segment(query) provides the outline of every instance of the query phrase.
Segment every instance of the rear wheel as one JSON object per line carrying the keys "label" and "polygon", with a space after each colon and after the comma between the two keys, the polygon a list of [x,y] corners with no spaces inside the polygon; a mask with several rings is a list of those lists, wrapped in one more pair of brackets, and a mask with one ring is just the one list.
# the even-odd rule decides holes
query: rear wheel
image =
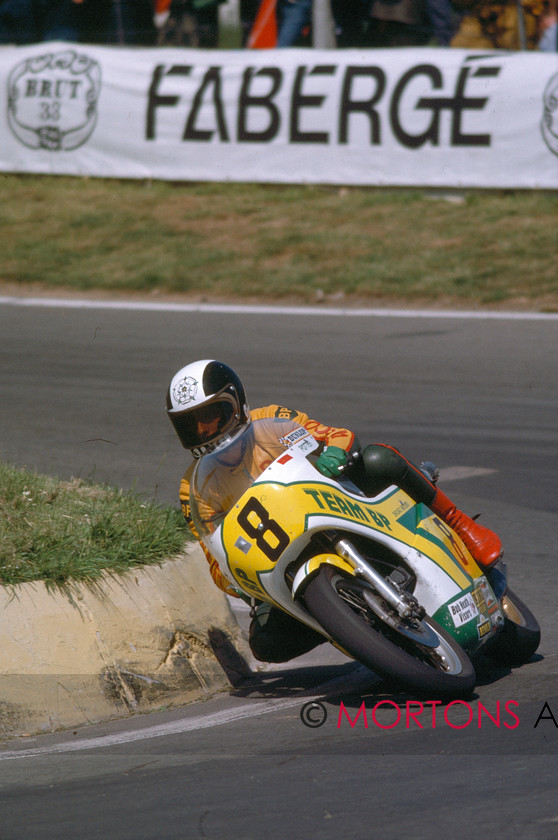
{"label": "rear wheel", "polygon": [[540,642],[540,627],[535,617],[529,609],[513,591],[508,588],[501,600],[505,618],[503,629],[493,640],[487,653],[496,663],[512,667],[517,667],[527,662],[535,654]]}
{"label": "rear wheel", "polygon": [[470,659],[457,642],[428,615],[421,619],[403,620],[383,602],[384,620],[370,606],[371,597],[378,599],[368,583],[342,572],[334,566],[324,564],[316,576],[307,585],[304,596],[307,608],[333,640],[357,660],[382,677],[393,679],[404,687],[439,697],[467,697],[475,686],[476,674]]}

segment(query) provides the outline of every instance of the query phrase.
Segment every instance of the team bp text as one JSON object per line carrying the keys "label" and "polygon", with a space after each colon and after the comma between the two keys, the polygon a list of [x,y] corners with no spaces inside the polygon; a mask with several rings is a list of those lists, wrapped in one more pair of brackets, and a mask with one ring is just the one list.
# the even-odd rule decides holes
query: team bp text
{"label": "team bp text", "polygon": [[[496,64],[483,64],[478,58],[473,66],[467,58],[454,80],[445,79],[442,69],[433,64],[419,64],[405,71],[392,87],[384,69],[378,66],[340,66],[333,64],[301,65],[291,74],[276,66],[245,68],[234,96],[235,110],[233,117],[224,104],[232,99],[223,93],[225,68],[217,64],[203,71],[194,65],[158,65],[154,68],[148,94],[145,132],[147,140],[157,140],[159,118],[171,114],[179,117],[183,141],[206,142],[270,143],[276,139],[286,126],[288,142],[292,144],[349,144],[355,120],[365,120],[370,146],[381,146],[386,120],[395,139],[405,148],[416,149],[428,144],[438,147],[442,142],[441,117],[447,111],[450,120],[449,143],[452,147],[488,147],[492,141],[489,133],[470,133],[463,128],[467,112],[482,112],[490,101],[488,96],[476,96],[480,83],[485,93],[488,79],[497,77],[502,69]],[[428,115],[426,127],[414,132],[406,123],[405,114],[423,110]],[[304,119],[310,115],[314,118],[315,130],[303,130]],[[428,95],[414,94],[417,84],[420,89],[427,88]],[[335,126],[326,114],[335,113]]]}
{"label": "team bp text", "polygon": [[328,510],[333,513],[338,515],[340,514],[354,520],[367,522],[372,521],[377,527],[391,529],[390,521],[386,516],[370,508],[357,503],[332,492],[320,490],[304,489],[305,493],[313,498],[317,506],[321,510]]}

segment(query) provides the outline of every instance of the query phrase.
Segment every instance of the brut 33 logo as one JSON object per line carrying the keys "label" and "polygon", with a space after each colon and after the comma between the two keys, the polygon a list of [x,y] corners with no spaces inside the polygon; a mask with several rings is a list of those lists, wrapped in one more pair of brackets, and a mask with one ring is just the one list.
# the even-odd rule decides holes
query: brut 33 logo
{"label": "brut 33 logo", "polygon": [[72,49],[57,53],[50,53],[26,59],[13,69],[8,79],[8,120],[13,133],[22,144],[33,149],[46,149],[50,151],[66,151],[74,149],[84,144],[93,131],[97,121],[97,106],[101,85],[101,71],[97,61]]}

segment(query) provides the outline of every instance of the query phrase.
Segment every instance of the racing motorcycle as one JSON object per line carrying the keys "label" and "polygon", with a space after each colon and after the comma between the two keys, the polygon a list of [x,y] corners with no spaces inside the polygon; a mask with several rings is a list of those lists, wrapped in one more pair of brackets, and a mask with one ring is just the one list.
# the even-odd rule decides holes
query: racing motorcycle
{"label": "racing motorcycle", "polygon": [[194,523],[203,545],[217,560],[221,573],[239,593],[254,604],[269,602],[320,633],[335,646],[376,673],[408,690],[448,698],[469,696],[476,683],[475,658],[485,652],[500,664],[516,666],[529,660],[539,645],[540,631],[536,618],[508,586],[504,562],[487,571],[480,569],[456,533],[423,504],[417,503],[397,486],[390,486],[373,498],[366,497],[350,477],[350,470],[334,479],[325,477],[314,466],[319,445],[308,431],[289,420],[271,419],[253,421],[198,461],[191,484],[191,506]]}

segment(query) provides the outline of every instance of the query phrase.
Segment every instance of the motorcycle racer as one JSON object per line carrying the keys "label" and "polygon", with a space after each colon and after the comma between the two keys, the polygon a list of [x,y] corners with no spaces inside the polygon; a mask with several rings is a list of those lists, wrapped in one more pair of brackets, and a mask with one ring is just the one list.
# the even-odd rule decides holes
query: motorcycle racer
{"label": "motorcycle racer", "polygon": [[[197,460],[226,438],[253,420],[276,418],[293,421],[307,429],[320,442],[324,443],[325,447],[318,460],[317,468],[328,476],[336,475],[339,466],[344,465],[355,440],[354,434],[348,430],[323,425],[311,419],[304,413],[273,404],[250,411],[246,402],[245,390],[239,378],[231,368],[221,362],[210,360],[203,360],[188,365],[177,372],[170,383],[167,395],[167,413],[183,446],[191,451],[194,459],[187,469],[181,481],[179,493],[182,512],[190,529],[197,536],[192,519],[189,500],[191,479]],[[269,452],[270,446],[278,441],[276,437],[258,448],[253,455],[254,463],[251,468],[259,474],[280,454]],[[236,594],[222,576],[215,560],[208,556],[212,578],[217,585],[229,594]]]}
{"label": "motorcycle racer", "polygon": [[[502,545],[498,536],[463,513],[435,484],[436,479],[411,463],[396,448],[382,444],[372,444],[361,450],[354,434],[346,429],[323,425],[303,412],[275,404],[249,410],[244,387],[239,377],[228,365],[216,360],[200,360],[181,368],[172,379],[167,392],[167,413],[182,444],[195,457],[181,480],[179,493],[182,512],[194,536],[198,539],[190,508],[190,484],[197,460],[227,441],[234,441],[235,435],[254,420],[277,418],[295,423],[309,431],[322,447],[315,466],[324,476],[335,477],[348,466],[351,478],[367,496],[374,496],[392,484],[398,485],[413,499],[426,505],[458,534],[477,563],[486,570],[502,557]],[[325,641],[322,635],[268,604],[260,604],[250,630],[250,644],[256,658],[274,662],[287,661]],[[270,423],[251,451],[249,464],[241,464],[255,478],[277,457],[278,423]],[[204,548],[213,581],[226,593],[235,596],[239,594],[221,574],[217,562]],[[235,464],[231,462],[231,477],[241,460],[240,454]]]}

